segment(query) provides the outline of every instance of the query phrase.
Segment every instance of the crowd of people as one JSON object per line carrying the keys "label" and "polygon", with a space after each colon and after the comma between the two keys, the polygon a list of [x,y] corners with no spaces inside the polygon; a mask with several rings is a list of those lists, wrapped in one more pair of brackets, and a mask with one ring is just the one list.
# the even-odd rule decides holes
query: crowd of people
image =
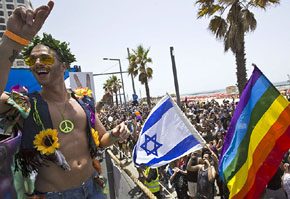
{"label": "crowd of people", "polygon": [[[237,104],[234,99],[224,100],[220,105],[216,100],[206,101],[188,101],[185,99],[181,105],[181,109],[202,137],[206,140],[207,144],[206,148],[174,161],[169,164],[159,168],[158,173],[160,180],[166,189],[176,191],[178,198],[195,198],[197,193],[201,194],[200,198],[204,197],[205,193],[211,195],[205,196],[209,198],[209,196],[219,195],[224,199],[228,194],[227,190],[217,172],[219,153],[222,147],[223,140],[228,127]],[[142,126],[150,112],[150,108],[146,104],[141,101],[138,105],[134,103],[123,106],[118,106],[105,105],[103,109],[99,112],[99,118],[107,130],[121,122],[125,122],[130,130],[131,134],[127,140],[121,142],[115,143],[115,147],[120,150],[115,150],[116,155],[129,161],[128,157],[132,157],[132,152],[141,130]],[[138,168],[139,176],[143,182],[147,182],[145,175],[146,168]],[[205,180],[205,176],[211,177]],[[207,173],[209,168],[211,173]],[[196,183],[199,179],[200,183]]]}
{"label": "crowd of people", "polygon": [[[154,179],[156,179],[157,175],[164,188],[160,188],[156,193],[157,198],[162,198],[162,194],[166,194],[165,189],[176,192],[178,198],[195,198],[199,199],[208,198],[213,198],[220,195],[220,198],[229,198],[229,192],[226,186],[223,182],[218,171],[218,165],[219,157],[222,147],[223,141],[237,105],[237,100],[233,98],[224,100],[219,102],[213,99],[206,101],[189,101],[185,98],[181,103],[181,109],[200,135],[202,136],[207,143],[203,149],[192,153],[186,156],[176,160],[168,164],[158,168],[158,170],[145,168],[137,168],[139,174],[139,178],[145,184]],[[115,148],[119,148],[114,152],[121,159],[126,159],[126,163],[132,156],[132,152],[141,130],[142,126],[150,112],[150,108],[146,104],[140,102],[138,106],[134,103],[124,106],[105,106],[99,114],[100,119],[107,130],[121,122],[125,122],[130,130],[131,134],[126,141],[115,143]],[[263,195],[267,199],[269,195],[278,194],[274,191],[279,190],[281,195],[286,197],[286,190],[290,194],[289,189],[290,177],[289,166],[289,152],[283,160],[279,169],[274,177],[269,183]]]}

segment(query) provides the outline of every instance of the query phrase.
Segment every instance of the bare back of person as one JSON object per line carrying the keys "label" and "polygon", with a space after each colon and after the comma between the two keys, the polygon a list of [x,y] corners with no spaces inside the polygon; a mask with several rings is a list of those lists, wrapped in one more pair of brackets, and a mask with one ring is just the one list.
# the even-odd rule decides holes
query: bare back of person
{"label": "bare back of person", "polygon": [[[77,187],[91,177],[94,171],[89,151],[87,137],[86,133],[87,127],[87,120],[85,112],[75,99],[71,98],[67,101],[67,104],[63,103],[59,103],[53,102],[44,98],[48,105],[49,110],[53,125],[53,128],[57,129],[59,133],[58,138],[59,136],[60,149],[64,156],[65,156],[68,163],[70,165],[71,171],[65,171],[60,167],[54,163],[50,161],[45,161],[44,165],[39,168],[39,172],[36,181],[35,186],[37,191],[44,192],[52,192],[65,190]],[[65,106],[65,110],[63,114],[64,118],[73,122],[74,126],[73,131],[67,134],[62,133],[59,128],[59,123],[63,120],[62,116],[57,107],[58,105],[62,110]]]}

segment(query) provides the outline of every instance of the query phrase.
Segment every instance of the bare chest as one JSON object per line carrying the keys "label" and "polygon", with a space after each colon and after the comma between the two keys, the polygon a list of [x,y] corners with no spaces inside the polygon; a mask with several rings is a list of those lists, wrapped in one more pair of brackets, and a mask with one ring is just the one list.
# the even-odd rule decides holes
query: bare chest
{"label": "bare chest", "polygon": [[87,123],[87,117],[84,110],[83,109],[80,105],[75,99],[71,98],[68,102],[61,104],[57,104],[52,102],[48,102],[48,106],[50,115],[52,122],[54,128],[57,129],[61,136],[62,133],[67,134],[73,134],[75,131],[80,132],[84,132],[86,131]]}

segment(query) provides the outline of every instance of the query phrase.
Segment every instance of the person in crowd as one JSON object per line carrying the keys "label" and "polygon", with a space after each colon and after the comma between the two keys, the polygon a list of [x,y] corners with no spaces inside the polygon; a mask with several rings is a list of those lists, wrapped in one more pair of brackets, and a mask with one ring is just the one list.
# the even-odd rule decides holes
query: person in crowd
{"label": "person in crowd", "polygon": [[[100,154],[100,148],[109,146],[119,139],[126,139],[129,135],[129,131],[124,123],[119,124],[109,132],[107,132],[95,113],[95,106],[93,98],[85,94],[79,95],[75,92],[66,89],[63,76],[66,70],[75,59],[68,47],[67,43],[58,41],[48,34],[44,34],[42,39],[38,36],[34,38],[48,16],[54,5],[53,1],[49,1],[49,3],[34,10],[23,7],[17,7],[7,21],[7,28],[0,43],[0,67],[1,71],[0,86],[0,112],[3,117],[13,109],[21,112],[22,116],[17,118],[17,127],[23,132],[20,148],[15,158],[15,164],[16,170],[20,170],[25,178],[33,172],[37,172],[34,191],[31,197],[57,198],[106,198],[100,183],[99,173],[94,169],[94,162]],[[3,93],[12,63],[21,51],[31,71],[42,88],[39,92],[30,93],[26,96],[16,99],[20,94]],[[12,101],[21,107],[25,107],[25,113],[11,105]]]}
{"label": "person in crowd", "polygon": [[143,174],[145,180],[144,183],[151,192],[152,193],[156,196],[157,199],[161,199],[162,198],[161,195],[160,186],[159,175],[158,168],[153,168],[147,167],[144,173]]}
{"label": "person in crowd", "polygon": [[282,183],[283,169],[283,164],[282,161],[276,172],[269,182],[268,183],[266,189],[266,199],[285,199],[287,198],[284,190],[282,187]]}
{"label": "person in crowd", "polygon": [[200,156],[200,152],[198,151],[191,153],[187,165],[186,169],[187,171],[188,190],[188,195],[190,199],[194,199],[196,198],[197,188],[197,181],[198,171],[192,171],[190,168],[199,164],[202,160]]}
{"label": "person in crowd", "polygon": [[287,197],[289,199],[290,199],[290,176],[289,165],[290,164],[286,163],[283,165],[284,169],[284,173],[282,177],[282,186],[285,191],[286,191]]}
{"label": "person in crowd", "polygon": [[180,199],[186,199],[188,198],[187,191],[188,193],[188,188],[186,176],[187,176],[186,166],[184,162],[183,163],[183,158],[177,159],[179,160],[174,161],[174,167],[172,170],[173,172],[171,176],[170,177],[170,182],[173,186],[174,187],[177,194],[177,198]]}
{"label": "person in crowd", "polygon": [[[188,167],[188,170],[193,171],[198,171],[197,186],[197,191],[196,198],[198,199],[202,199],[206,198],[209,199],[213,199],[214,197],[214,180],[216,175],[216,171],[214,166],[212,166],[212,157],[214,157],[213,153],[208,149],[204,148],[202,152],[202,156],[203,162],[204,163],[193,166]],[[191,161],[188,162],[191,163]]]}

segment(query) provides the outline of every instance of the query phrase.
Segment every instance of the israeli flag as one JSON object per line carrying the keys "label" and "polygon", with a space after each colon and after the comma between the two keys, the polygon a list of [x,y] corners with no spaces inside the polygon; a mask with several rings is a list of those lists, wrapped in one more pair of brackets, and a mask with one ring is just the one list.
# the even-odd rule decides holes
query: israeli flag
{"label": "israeli flag", "polygon": [[157,168],[170,162],[202,148],[205,143],[204,139],[199,134],[172,99],[169,95],[165,95],[151,111],[141,131],[133,152],[133,161],[137,167],[144,165],[154,168]]}

